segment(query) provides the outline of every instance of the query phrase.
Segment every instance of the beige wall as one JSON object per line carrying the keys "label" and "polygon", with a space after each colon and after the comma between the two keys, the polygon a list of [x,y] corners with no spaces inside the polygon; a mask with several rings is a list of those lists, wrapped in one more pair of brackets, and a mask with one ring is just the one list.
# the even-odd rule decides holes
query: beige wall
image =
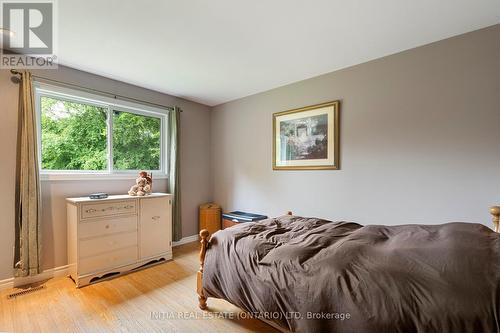
{"label": "beige wall", "polygon": [[[238,209],[254,211],[274,216],[291,209],[297,214],[370,223],[398,224],[403,223],[440,223],[454,220],[489,223],[487,207],[494,203],[500,204],[500,29],[499,25],[307,80],[221,105],[211,109],[199,104],[64,67],[57,71],[44,71],[43,75],[67,82],[169,105],[178,105],[183,109],[181,145],[183,237],[197,233],[197,205],[213,198],[227,210]],[[341,171],[271,171],[272,113],[336,99],[342,100],[341,117]],[[14,189],[18,86],[10,82],[11,74],[3,69],[0,73],[0,170],[4,185],[0,195],[0,280],[11,277],[14,236]],[[95,181],[57,181],[43,182],[43,265],[45,269],[66,264],[65,197],[83,195],[95,191],[124,193],[131,182],[120,180]],[[166,191],[166,181],[157,181],[154,189]]]}
{"label": "beige wall", "polygon": [[[197,233],[197,206],[210,200],[211,196],[209,167],[210,107],[141,88],[72,69],[61,67],[58,71],[44,70],[40,75],[63,81],[165,105],[179,105],[183,110],[181,117],[181,171],[182,195],[183,236],[189,236]],[[12,277],[12,269],[14,237],[14,202],[16,146],[18,85],[12,83],[10,72],[0,69],[0,153],[1,151],[0,173],[3,177],[3,186],[0,197],[0,280]],[[101,191],[114,194],[127,192],[133,181],[128,180],[89,180],[85,181],[42,181],[43,214],[42,225],[42,259],[44,269],[61,266],[67,264],[66,249],[66,222],[64,197],[82,196],[92,192]],[[156,180],[155,191],[167,191],[166,180]]]}
{"label": "beige wall", "polygon": [[[292,209],[296,214],[340,220],[349,220],[365,224],[441,223],[451,221],[479,222],[489,225],[488,206],[500,203],[500,24],[493,27],[464,35],[244,98],[215,107],[212,111],[212,163],[214,200],[227,210],[238,209],[276,216]],[[272,171],[272,113],[280,111],[329,101],[341,99],[341,171]],[[342,44],[337,50],[342,53]]]}

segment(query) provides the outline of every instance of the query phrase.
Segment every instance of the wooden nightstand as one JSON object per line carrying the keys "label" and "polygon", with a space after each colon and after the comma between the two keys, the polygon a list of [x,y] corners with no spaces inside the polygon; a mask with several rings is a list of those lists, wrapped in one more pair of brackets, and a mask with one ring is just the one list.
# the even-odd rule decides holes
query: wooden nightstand
{"label": "wooden nightstand", "polygon": [[267,219],[267,216],[258,214],[248,213],[240,211],[232,211],[234,212],[226,213],[222,214],[223,220],[222,218],[222,223],[223,229],[227,228],[244,223],[251,222],[255,222],[260,220]]}
{"label": "wooden nightstand", "polygon": [[222,228],[225,229],[231,227],[240,223],[241,222],[236,222],[232,220],[224,218],[222,221]]}

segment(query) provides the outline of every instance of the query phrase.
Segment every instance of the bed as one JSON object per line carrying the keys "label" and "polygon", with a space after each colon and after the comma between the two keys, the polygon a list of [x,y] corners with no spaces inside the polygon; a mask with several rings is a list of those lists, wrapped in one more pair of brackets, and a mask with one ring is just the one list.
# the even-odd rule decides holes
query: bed
{"label": "bed", "polygon": [[350,222],[333,222],[321,219],[287,215],[254,223],[244,224],[217,232],[211,238],[207,230],[200,231],[201,245],[197,290],[200,309],[207,310],[207,298],[211,297],[224,299],[284,332],[451,332],[500,332],[500,235],[498,231],[500,207],[491,207],[495,231],[481,224],[456,222],[439,225],[404,225],[394,226],[372,225],[364,226]]}

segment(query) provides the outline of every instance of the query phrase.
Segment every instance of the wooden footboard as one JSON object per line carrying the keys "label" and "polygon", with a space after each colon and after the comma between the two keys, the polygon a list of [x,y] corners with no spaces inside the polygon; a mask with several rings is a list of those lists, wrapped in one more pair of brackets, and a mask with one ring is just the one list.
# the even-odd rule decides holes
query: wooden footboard
{"label": "wooden footboard", "polygon": [[199,308],[203,310],[207,309],[207,298],[204,292],[202,283],[203,279],[203,273],[205,257],[207,249],[209,245],[209,238],[210,234],[208,230],[202,229],[199,234],[201,239],[200,241],[201,245],[199,257],[200,263],[200,267],[197,273],[197,289],[199,304]]}
{"label": "wooden footboard", "polygon": [[500,206],[494,206],[490,208],[490,212],[493,217],[493,221],[494,227],[495,232],[500,232],[499,226],[500,222]]}
{"label": "wooden footboard", "polygon": [[[210,234],[208,230],[202,229],[199,234],[200,236],[200,242],[201,244],[199,257],[200,263],[200,267],[197,273],[197,291],[199,303],[199,308],[203,310],[207,309],[207,297],[203,289],[203,275],[205,259],[206,252],[209,246],[210,242],[209,238]],[[288,210],[287,215],[292,215],[292,212]]]}

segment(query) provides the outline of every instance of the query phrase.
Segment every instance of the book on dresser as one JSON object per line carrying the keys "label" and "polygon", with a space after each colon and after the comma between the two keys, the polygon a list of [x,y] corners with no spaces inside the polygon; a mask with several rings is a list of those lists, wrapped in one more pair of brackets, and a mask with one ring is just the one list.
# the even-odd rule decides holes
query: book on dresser
{"label": "book on dresser", "polygon": [[172,220],[171,216],[172,194],[154,193],[147,196],[111,195],[104,199],[95,200],[87,197],[75,198],[67,198],[67,218],[68,260],[70,268],[70,275],[78,288],[94,282],[150,265],[172,259]]}

